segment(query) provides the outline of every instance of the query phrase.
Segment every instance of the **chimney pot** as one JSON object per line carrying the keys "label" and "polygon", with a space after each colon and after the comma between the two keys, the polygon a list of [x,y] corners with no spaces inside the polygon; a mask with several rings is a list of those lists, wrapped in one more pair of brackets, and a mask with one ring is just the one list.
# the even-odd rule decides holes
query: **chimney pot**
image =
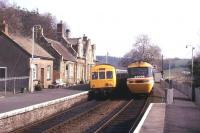
{"label": "chimney pot", "polygon": [[66,33],[65,31],[66,35],[66,37],[69,38],[70,36],[70,29],[66,29]]}
{"label": "chimney pot", "polygon": [[84,33],[83,37],[83,41],[87,41],[87,37]]}

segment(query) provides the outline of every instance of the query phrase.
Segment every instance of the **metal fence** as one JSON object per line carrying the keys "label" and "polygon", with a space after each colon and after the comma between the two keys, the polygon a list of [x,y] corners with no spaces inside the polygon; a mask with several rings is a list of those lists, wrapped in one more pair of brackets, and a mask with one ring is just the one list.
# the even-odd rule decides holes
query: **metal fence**
{"label": "metal fence", "polygon": [[172,88],[176,89],[186,95],[190,98],[192,98],[192,94],[191,83],[190,82],[186,82],[180,81],[174,79],[170,81],[168,79],[166,80],[162,79],[161,82],[161,87],[164,88]]}
{"label": "metal fence", "polygon": [[12,95],[18,93],[22,92],[23,91],[26,89],[28,89],[29,83],[29,76],[23,76],[21,77],[15,77],[1,78],[0,81],[0,96]]}
{"label": "metal fence", "polygon": [[191,83],[189,82],[181,82],[174,80],[172,82],[172,87],[178,90],[187,96],[191,99],[192,99],[192,92]]}

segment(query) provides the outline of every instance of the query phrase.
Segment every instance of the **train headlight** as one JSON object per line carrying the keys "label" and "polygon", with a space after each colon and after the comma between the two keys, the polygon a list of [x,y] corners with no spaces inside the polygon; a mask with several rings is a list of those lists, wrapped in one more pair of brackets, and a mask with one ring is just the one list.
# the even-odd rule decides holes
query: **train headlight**
{"label": "train headlight", "polygon": [[109,87],[110,85],[111,87],[114,86],[110,83],[106,83],[105,86]]}

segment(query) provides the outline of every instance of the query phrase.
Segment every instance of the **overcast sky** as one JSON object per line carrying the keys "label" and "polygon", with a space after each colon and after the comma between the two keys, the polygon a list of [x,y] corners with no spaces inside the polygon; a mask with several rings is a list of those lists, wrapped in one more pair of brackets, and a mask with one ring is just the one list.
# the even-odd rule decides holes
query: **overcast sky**
{"label": "overcast sky", "polygon": [[196,52],[199,48],[200,44],[200,0],[9,0],[11,4],[14,2],[19,5],[30,10],[38,8],[40,13],[49,12],[53,14],[59,20],[63,20],[70,26],[72,37],[79,37],[85,34],[91,39],[92,43],[96,44],[97,55],[105,55],[107,50],[110,54],[108,55],[121,57],[132,48],[137,36],[141,34],[147,34],[151,38],[152,42],[159,46],[162,50],[162,54],[166,57],[170,57],[191,58],[191,48],[186,49],[186,45],[189,44],[194,46]]}

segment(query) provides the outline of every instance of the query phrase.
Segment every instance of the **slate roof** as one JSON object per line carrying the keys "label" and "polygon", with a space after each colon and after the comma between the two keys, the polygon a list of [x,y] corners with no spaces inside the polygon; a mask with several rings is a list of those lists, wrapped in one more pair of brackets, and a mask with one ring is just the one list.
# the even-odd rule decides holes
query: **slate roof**
{"label": "slate roof", "polygon": [[51,42],[51,46],[61,55],[62,55],[64,60],[72,61],[75,62],[76,60],[76,58],[70,53],[68,49],[63,46],[60,42],[56,41],[46,38],[45,38],[50,44]]}
{"label": "slate roof", "polygon": [[67,40],[71,43],[69,44],[76,45],[79,43],[80,38],[67,38]]}
{"label": "slate roof", "polygon": [[[23,49],[28,53],[31,55],[32,55],[32,44],[33,46],[32,41],[32,39],[23,37],[22,36],[14,35],[10,35],[9,38],[13,40],[17,45]],[[55,58],[53,57],[45,50],[40,46],[38,45],[40,44],[34,43],[34,58],[35,56],[37,57],[53,59]]]}

